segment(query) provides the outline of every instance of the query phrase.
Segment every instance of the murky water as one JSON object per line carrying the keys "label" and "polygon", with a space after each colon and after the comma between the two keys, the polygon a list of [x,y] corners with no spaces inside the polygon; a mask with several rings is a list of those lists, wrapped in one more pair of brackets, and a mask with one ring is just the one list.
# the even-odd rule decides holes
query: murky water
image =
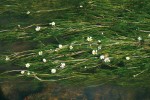
{"label": "murky water", "polygon": [[1,87],[0,92],[0,98],[3,98],[0,100],[149,100],[150,97],[149,92],[150,94],[150,89],[146,88],[138,87],[126,87],[108,84],[103,85],[99,86],[85,87],[69,87],[61,85],[57,83],[44,83],[29,81],[20,81],[12,82],[8,81],[0,84]]}

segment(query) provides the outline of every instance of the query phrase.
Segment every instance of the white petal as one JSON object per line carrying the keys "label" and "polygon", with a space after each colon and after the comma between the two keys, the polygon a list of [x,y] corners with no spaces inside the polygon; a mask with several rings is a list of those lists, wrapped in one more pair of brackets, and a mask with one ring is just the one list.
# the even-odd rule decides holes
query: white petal
{"label": "white petal", "polygon": [[92,53],[93,55],[97,55],[97,50],[93,50]]}
{"label": "white petal", "polygon": [[55,26],[55,22],[52,22],[51,25],[54,26]]}
{"label": "white petal", "polygon": [[9,61],[10,59],[7,55],[5,59],[7,61]]}
{"label": "white petal", "polygon": [[60,68],[65,68],[66,64],[65,63],[61,63]]}
{"label": "white petal", "polygon": [[41,51],[40,50],[38,54],[40,55],[43,55],[43,52]]}
{"label": "white petal", "polygon": [[101,40],[98,40],[98,43],[101,43]]}
{"label": "white petal", "polygon": [[87,41],[89,41],[89,42],[93,40],[92,37],[87,37]]}
{"label": "white petal", "polygon": [[21,71],[21,74],[24,74],[25,72],[26,71]]}
{"label": "white petal", "polygon": [[104,62],[110,62],[110,59],[108,57],[104,59]]}
{"label": "white petal", "polygon": [[44,63],[48,61],[44,58],[43,61]]}
{"label": "white petal", "polygon": [[71,46],[70,44],[69,49],[72,50],[73,48],[72,44]]}
{"label": "white petal", "polygon": [[51,73],[56,73],[56,69],[51,69]]}
{"label": "white petal", "polygon": [[141,41],[143,39],[140,37],[138,37],[138,40]]}
{"label": "white petal", "polygon": [[36,31],[40,31],[41,27],[37,26],[35,29]]}
{"label": "white petal", "polygon": [[28,63],[24,65],[28,68],[30,67],[30,64]]}
{"label": "white petal", "polygon": [[98,50],[101,50],[102,48],[102,46],[98,46]]}
{"label": "white petal", "polygon": [[26,14],[30,14],[30,11],[27,11]]}
{"label": "white petal", "polygon": [[61,49],[63,47],[60,43],[58,47]]}
{"label": "white petal", "polygon": [[130,60],[130,57],[126,57],[126,60]]}
{"label": "white petal", "polygon": [[80,8],[83,8],[82,4],[81,6],[80,4]]}
{"label": "white petal", "polygon": [[100,59],[104,59],[105,57],[106,56],[102,55],[101,54]]}
{"label": "white petal", "polygon": [[28,72],[27,75],[30,75],[30,72]]}

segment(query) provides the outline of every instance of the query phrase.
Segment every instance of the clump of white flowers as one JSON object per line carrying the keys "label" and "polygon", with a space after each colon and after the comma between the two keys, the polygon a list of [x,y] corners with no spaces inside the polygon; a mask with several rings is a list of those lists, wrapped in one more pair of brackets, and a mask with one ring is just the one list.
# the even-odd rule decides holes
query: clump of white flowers
{"label": "clump of white flowers", "polygon": [[26,14],[29,15],[30,13],[30,11],[27,11]]}
{"label": "clump of white flowers", "polygon": [[55,22],[51,22],[51,23],[48,24],[50,25],[55,26]]}
{"label": "clump of white flowers", "polygon": [[22,72],[21,70],[21,74],[24,74],[25,73],[24,69]]}
{"label": "clump of white flowers", "polygon": [[110,62],[110,58],[105,55],[101,55],[100,58],[102,60],[104,60],[104,62]]}
{"label": "clump of white flowers", "polygon": [[44,58],[43,57],[43,62],[46,63],[48,61]]}
{"label": "clump of white flowers", "polygon": [[148,36],[150,39],[150,34]]}
{"label": "clump of white flowers", "polygon": [[7,61],[9,61],[10,59],[7,55],[5,59]]}
{"label": "clump of white flowers", "polygon": [[51,69],[51,73],[53,74],[56,73],[56,69]]}
{"label": "clump of white flowers", "polygon": [[61,63],[60,68],[65,68],[66,64],[65,63]]}
{"label": "clump of white flowers", "polygon": [[126,60],[130,60],[130,57],[126,57]]}
{"label": "clump of white flowers", "polygon": [[38,53],[40,56],[43,55],[43,51],[39,51]]}
{"label": "clump of white flowers", "polygon": [[39,27],[38,25],[35,29],[35,31],[40,31],[41,29],[40,25]]}
{"label": "clump of white flowers", "polygon": [[71,46],[70,44],[69,49],[72,50],[73,48],[72,44]]}
{"label": "clump of white flowers", "polygon": [[61,49],[63,46],[64,45],[60,44],[57,46]]}
{"label": "clump of white flowers", "polygon": [[141,41],[142,39],[142,37],[138,37],[138,40]]}
{"label": "clump of white flowers", "polygon": [[108,57],[107,56],[104,60],[104,62],[110,62],[110,58]]}
{"label": "clump of white flowers", "polygon": [[92,50],[92,54],[95,55],[97,55],[97,50]]}
{"label": "clump of white flowers", "polygon": [[87,41],[89,41],[89,42],[93,40],[92,37],[87,37]]}
{"label": "clump of white flowers", "polygon": [[28,69],[30,67],[30,63],[26,63],[25,65]]}

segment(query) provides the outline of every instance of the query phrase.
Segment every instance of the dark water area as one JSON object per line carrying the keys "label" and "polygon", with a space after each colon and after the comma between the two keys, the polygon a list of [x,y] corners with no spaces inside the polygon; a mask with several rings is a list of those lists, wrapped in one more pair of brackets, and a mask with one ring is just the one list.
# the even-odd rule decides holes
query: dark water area
{"label": "dark water area", "polygon": [[61,85],[57,83],[45,83],[29,81],[16,81],[14,82],[8,81],[6,82],[0,83],[0,96],[1,100],[149,100],[150,98],[150,89],[146,88],[138,87],[128,87],[116,85],[107,84],[98,86],[80,87],[70,87]]}

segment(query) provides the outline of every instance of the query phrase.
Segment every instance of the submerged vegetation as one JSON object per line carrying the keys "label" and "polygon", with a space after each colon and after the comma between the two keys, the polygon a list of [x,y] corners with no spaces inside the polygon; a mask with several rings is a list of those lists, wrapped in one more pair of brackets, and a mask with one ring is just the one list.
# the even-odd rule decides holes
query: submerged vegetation
{"label": "submerged vegetation", "polygon": [[150,72],[150,14],[149,10],[150,6],[149,0],[135,0],[137,1],[129,0],[55,0],[11,0],[5,0],[1,2],[0,21],[0,79],[2,80],[16,78],[32,78],[33,80],[54,82],[54,81],[69,85],[84,85],[88,86],[102,84],[112,81],[119,85],[148,86],[149,88],[150,81],[149,79],[150,75],[149,70]]}

